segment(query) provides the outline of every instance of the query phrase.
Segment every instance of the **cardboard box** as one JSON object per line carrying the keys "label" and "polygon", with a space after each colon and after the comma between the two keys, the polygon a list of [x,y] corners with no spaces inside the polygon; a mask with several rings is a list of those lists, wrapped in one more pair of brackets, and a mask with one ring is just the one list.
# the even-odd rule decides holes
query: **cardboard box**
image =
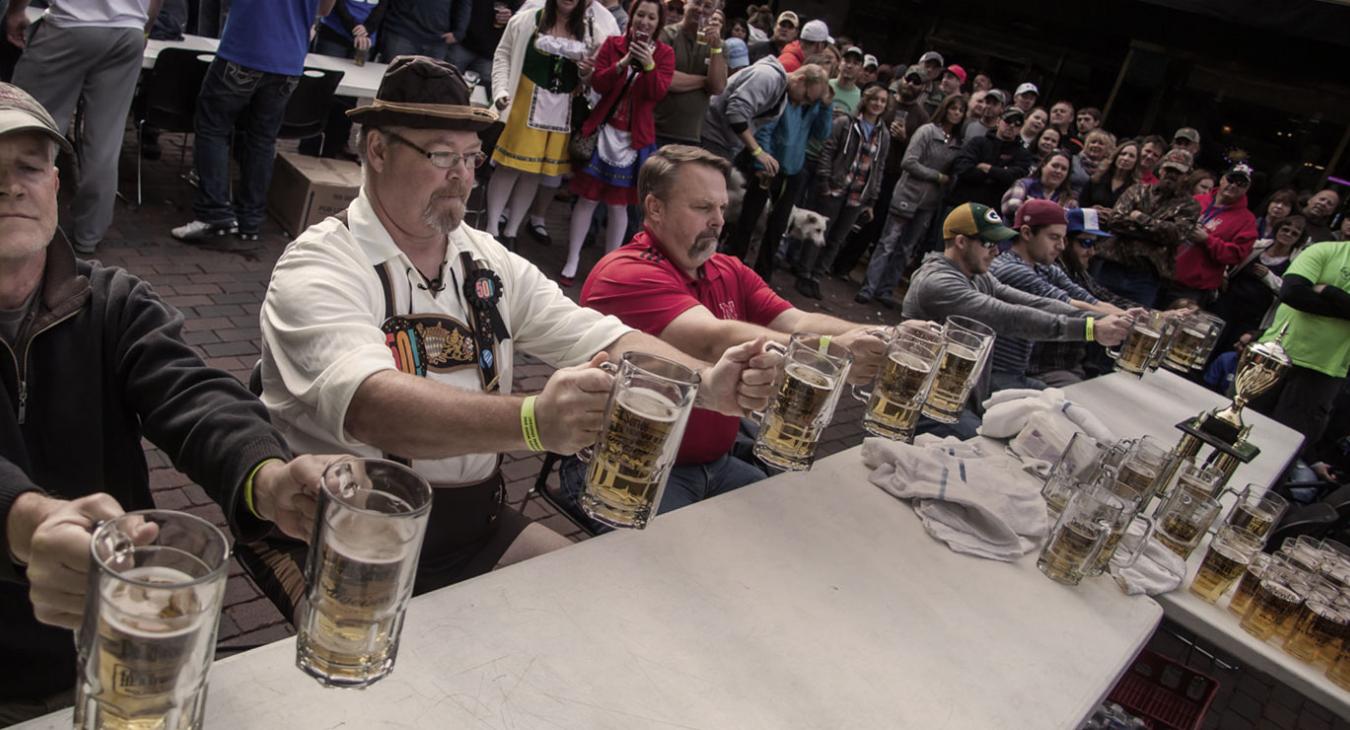
{"label": "cardboard box", "polygon": [[349,161],[313,157],[287,152],[279,152],[275,160],[268,201],[269,212],[290,236],[295,237],[310,226],[345,209],[358,194],[361,181],[360,165]]}

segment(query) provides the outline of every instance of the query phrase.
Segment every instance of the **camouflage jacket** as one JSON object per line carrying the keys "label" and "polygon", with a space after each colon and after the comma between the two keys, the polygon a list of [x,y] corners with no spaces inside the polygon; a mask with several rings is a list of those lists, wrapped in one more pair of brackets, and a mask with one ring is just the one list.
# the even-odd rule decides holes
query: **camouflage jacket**
{"label": "camouflage jacket", "polygon": [[[1131,268],[1150,268],[1159,276],[1166,279],[1172,278],[1176,250],[1187,238],[1198,222],[1202,210],[1192,197],[1179,191],[1169,197],[1164,197],[1155,185],[1134,184],[1122,194],[1115,205],[1108,228],[1114,236],[1097,247],[1100,256]],[[1130,216],[1136,211],[1144,215],[1138,221]]]}

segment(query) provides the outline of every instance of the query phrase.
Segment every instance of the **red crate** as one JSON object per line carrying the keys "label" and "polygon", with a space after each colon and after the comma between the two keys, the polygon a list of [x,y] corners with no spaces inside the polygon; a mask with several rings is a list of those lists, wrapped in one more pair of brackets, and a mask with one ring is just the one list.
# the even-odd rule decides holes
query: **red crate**
{"label": "red crate", "polygon": [[1150,728],[1173,730],[1198,730],[1215,696],[1219,685],[1218,681],[1185,665],[1145,649],[1134,661],[1129,669],[1109,695],[1109,700],[1119,704],[1136,716],[1145,720]]}

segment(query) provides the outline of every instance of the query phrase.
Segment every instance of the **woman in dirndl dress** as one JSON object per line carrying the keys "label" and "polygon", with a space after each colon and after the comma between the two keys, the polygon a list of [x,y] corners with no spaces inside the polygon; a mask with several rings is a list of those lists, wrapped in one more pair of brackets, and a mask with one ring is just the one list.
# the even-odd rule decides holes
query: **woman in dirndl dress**
{"label": "woman in dirndl dress", "polygon": [[[500,238],[502,243],[513,250],[518,229],[528,212],[541,181],[566,174],[571,166],[568,151],[573,96],[583,90],[593,67],[587,42],[585,4],[591,0],[547,0],[541,9],[519,12],[511,18],[494,55],[493,85],[494,103],[506,122],[491,158],[496,166],[487,188],[487,232]],[[509,202],[509,214],[505,230],[498,232],[498,221]]]}
{"label": "woman in dirndl dress", "polygon": [[582,247],[597,207],[602,203],[607,207],[606,252],[613,251],[622,244],[627,225],[628,206],[638,203],[636,189],[638,170],[655,148],[654,108],[666,95],[674,74],[674,50],[655,37],[664,24],[665,8],[658,0],[634,0],[629,9],[629,26],[625,35],[610,37],[601,47],[596,58],[592,87],[602,97],[582,127],[582,135],[597,134],[595,149],[586,165],[576,167],[570,188],[578,197],[570,222],[568,256],[558,281],[567,288],[575,283]]}

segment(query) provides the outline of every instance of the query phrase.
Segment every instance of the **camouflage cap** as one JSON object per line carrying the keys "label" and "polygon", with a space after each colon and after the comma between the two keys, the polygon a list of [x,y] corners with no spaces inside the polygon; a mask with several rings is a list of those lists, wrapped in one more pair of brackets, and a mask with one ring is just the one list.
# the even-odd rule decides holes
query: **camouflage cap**
{"label": "camouflage cap", "polygon": [[46,134],[52,139],[67,153],[72,153],[71,144],[61,132],[55,121],[50,114],[35,98],[19,87],[6,83],[0,83],[0,135],[25,131],[32,131]]}

